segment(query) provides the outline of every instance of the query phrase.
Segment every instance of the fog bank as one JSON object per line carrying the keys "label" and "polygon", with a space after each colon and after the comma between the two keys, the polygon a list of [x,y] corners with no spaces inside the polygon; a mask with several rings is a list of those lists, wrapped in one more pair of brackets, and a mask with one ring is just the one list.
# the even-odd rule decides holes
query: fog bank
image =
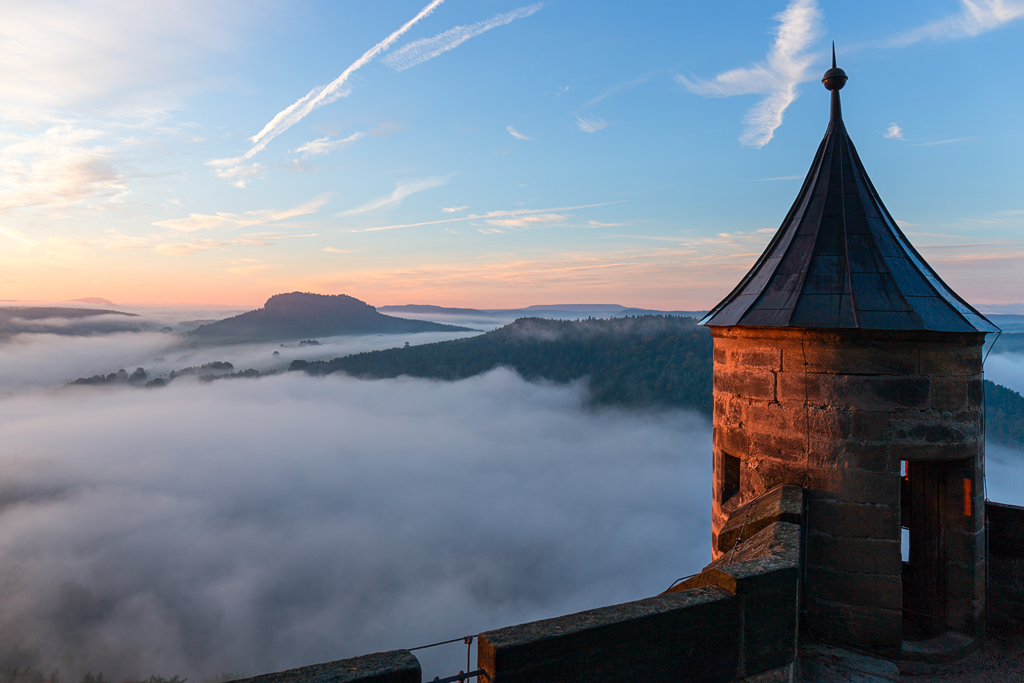
{"label": "fog bank", "polygon": [[[0,652],[16,646],[38,652],[37,666],[60,669],[65,682],[88,670],[104,672],[108,678],[178,674],[196,680],[223,672],[259,673],[385,649],[411,647],[518,622],[654,595],[680,576],[700,570],[709,557],[710,429],[702,417],[678,412],[653,415],[585,411],[580,386],[539,386],[502,370],[453,384],[403,379],[366,382],[335,376],[320,379],[293,375],[201,385],[181,379],[161,390],[86,387],[0,399]],[[421,651],[426,676],[448,675],[465,666],[463,648],[453,652]]]}
{"label": "fog bank", "polygon": [[1024,354],[1014,353],[1007,353],[1003,354],[990,354],[985,363],[985,375],[987,379],[1007,387],[1019,393],[1024,394]]}
{"label": "fog bank", "polygon": [[124,333],[96,336],[70,336],[51,334],[17,334],[0,343],[0,395],[9,395],[31,388],[47,388],[58,387],[77,378],[126,370],[130,372],[141,366],[151,375],[166,375],[172,371],[216,361],[232,362],[237,371],[252,368],[262,371],[274,370],[285,371],[292,360],[327,360],[340,356],[367,351],[430,343],[475,335],[477,332],[432,332],[398,335],[394,334],[344,335],[318,338],[319,345],[299,346],[299,341],[209,345],[200,345],[185,337],[154,332]]}

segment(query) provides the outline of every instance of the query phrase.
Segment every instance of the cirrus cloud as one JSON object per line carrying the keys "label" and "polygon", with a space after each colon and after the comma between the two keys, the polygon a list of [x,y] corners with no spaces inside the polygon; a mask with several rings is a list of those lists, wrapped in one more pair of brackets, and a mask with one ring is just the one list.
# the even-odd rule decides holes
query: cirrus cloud
{"label": "cirrus cloud", "polygon": [[773,138],[774,132],[782,123],[784,112],[799,95],[798,84],[814,79],[810,69],[816,57],[806,51],[820,38],[822,13],[814,0],[792,0],[785,10],[774,18],[780,22],[775,40],[766,57],[766,61],[747,68],[739,68],[719,74],[714,80],[689,79],[677,74],[676,80],[693,93],[714,97],[726,97],[749,94],[762,94],[766,95],[744,118],[745,129],[739,140],[744,145],[763,147]]}

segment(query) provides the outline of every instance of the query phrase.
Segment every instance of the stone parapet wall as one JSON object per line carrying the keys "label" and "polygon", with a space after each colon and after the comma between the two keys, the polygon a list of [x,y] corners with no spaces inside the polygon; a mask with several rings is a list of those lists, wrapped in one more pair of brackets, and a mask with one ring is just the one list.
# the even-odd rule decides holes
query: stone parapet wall
{"label": "stone parapet wall", "polygon": [[395,650],[287,670],[239,680],[234,683],[421,683],[422,674],[419,662],[409,650]]}
{"label": "stone parapet wall", "polygon": [[739,668],[741,617],[739,601],[728,592],[716,587],[705,587],[486,632],[478,636],[478,666],[488,673],[491,683],[570,683],[599,683],[615,681],[666,681],[724,682],[736,680]]}
{"label": "stone parapet wall", "polygon": [[719,538],[731,514],[749,501],[782,484],[804,487],[808,491],[806,611],[809,632],[817,637],[855,644],[898,648],[902,643],[903,583],[900,549],[901,488],[900,461],[949,461],[949,467],[936,480],[953,549],[947,574],[957,590],[944,614],[951,627],[973,635],[983,628],[984,594],[983,515],[964,515],[961,488],[967,492],[971,510],[983,510],[983,385],[980,334],[709,327],[714,337],[714,438],[713,553],[717,559],[724,551]]}
{"label": "stone parapet wall", "polygon": [[694,683],[735,681],[789,666],[796,657],[801,541],[800,525],[783,519],[799,520],[803,492],[791,489],[771,493],[738,513],[752,523],[749,532],[744,528],[734,536],[729,556],[712,563],[700,574],[654,598],[632,602],[486,632],[478,635],[478,664],[494,683],[543,682],[548,683],[634,681],[690,681]]}
{"label": "stone parapet wall", "polygon": [[989,530],[988,622],[996,628],[1024,632],[1024,507],[988,502],[986,508]]}

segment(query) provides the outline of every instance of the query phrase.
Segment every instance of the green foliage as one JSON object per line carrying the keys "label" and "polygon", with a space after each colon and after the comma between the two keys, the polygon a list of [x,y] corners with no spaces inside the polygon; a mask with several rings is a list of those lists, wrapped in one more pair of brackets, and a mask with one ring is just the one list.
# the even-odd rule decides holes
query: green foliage
{"label": "green foliage", "polygon": [[[361,378],[385,378],[403,375],[446,380],[460,380],[502,366],[516,370],[524,379],[566,382],[586,378],[591,389],[591,404],[636,407],[689,407],[710,415],[712,400],[712,340],[707,330],[688,317],[646,315],[634,317],[569,321],[523,318],[503,328],[476,337],[411,347],[369,352],[319,362],[294,361],[289,369],[319,375],[341,372]],[[1005,387],[985,381],[987,438],[1019,448],[1024,444],[1024,397]]]}
{"label": "green foliage", "polygon": [[994,441],[1018,448],[1024,447],[1024,396],[1010,389],[985,379],[986,437]]}
{"label": "green foliage", "polygon": [[712,337],[690,317],[647,315],[631,317],[571,321],[525,318],[494,331],[475,337],[418,346],[363,353],[321,362],[294,361],[290,369],[317,375],[341,372],[363,378],[385,378],[403,375],[448,380],[462,379],[502,366],[514,369],[525,379],[565,382],[586,378],[589,384],[592,404],[637,407],[688,407],[711,414]]}

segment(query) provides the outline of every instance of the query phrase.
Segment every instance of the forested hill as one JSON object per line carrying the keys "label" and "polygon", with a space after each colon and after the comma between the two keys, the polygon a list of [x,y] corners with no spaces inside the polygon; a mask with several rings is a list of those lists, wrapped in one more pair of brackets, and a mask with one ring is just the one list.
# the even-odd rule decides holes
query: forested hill
{"label": "forested hill", "polygon": [[689,407],[710,415],[712,379],[711,369],[712,339],[707,329],[696,325],[694,318],[654,315],[572,321],[524,318],[492,332],[470,338],[359,354],[318,362],[293,361],[290,369],[317,375],[341,371],[357,377],[384,378],[402,375],[450,380],[464,379],[502,365],[515,369],[523,378],[566,382],[589,377],[592,403],[602,405]]}
{"label": "forested hill", "polygon": [[[369,352],[319,362],[294,361],[289,369],[320,375],[341,371],[362,378],[388,378],[403,375],[456,381],[500,366],[514,368],[523,378],[566,382],[588,377],[592,405],[620,405],[632,407],[688,407],[710,415],[712,402],[712,339],[707,329],[697,325],[694,318],[651,315],[633,317],[571,321],[524,318],[498,330],[470,338],[411,347]],[[985,381],[988,438],[1019,448],[1024,442],[1024,397],[1008,388]]]}

